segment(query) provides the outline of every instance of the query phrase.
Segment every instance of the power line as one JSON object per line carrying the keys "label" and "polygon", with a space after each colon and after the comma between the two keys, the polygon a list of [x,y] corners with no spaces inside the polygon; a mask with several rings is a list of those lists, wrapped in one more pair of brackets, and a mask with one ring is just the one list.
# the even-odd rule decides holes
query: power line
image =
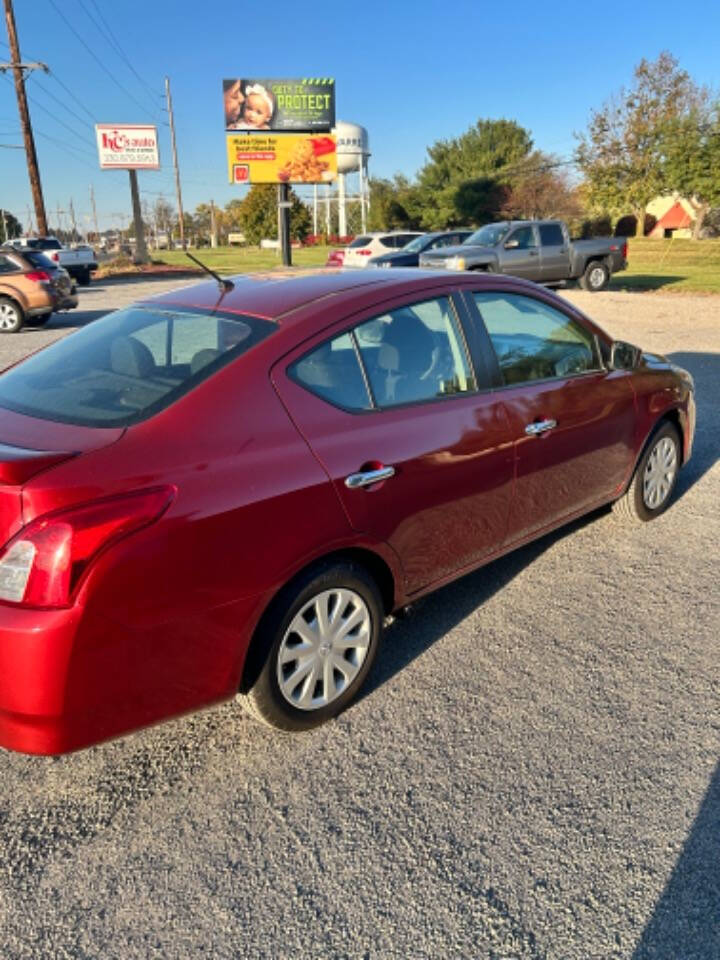
{"label": "power line", "polygon": [[149,110],[135,98],[133,94],[124,87],[100,59],[72,25],[65,15],[59,8],[54,0],[49,0],[50,4],[76,38],[105,73],[121,91],[143,110],[144,113],[149,114]]}
{"label": "power line", "polygon": [[85,5],[84,0],[79,0],[81,6],[93,22],[99,31],[112,46],[117,54],[125,63],[142,86],[147,90],[149,95],[153,102],[154,110],[158,110],[158,105],[157,101],[159,96],[143,78],[137,71],[125,52],[101,11],[96,0],[91,0],[98,17],[104,26],[104,30]]}
{"label": "power line", "polygon": [[35,79],[34,86],[38,87],[43,92],[44,96],[48,97],[56,102],[81,123],[84,125],[90,126],[86,120],[73,110],[63,101],[48,90]]}

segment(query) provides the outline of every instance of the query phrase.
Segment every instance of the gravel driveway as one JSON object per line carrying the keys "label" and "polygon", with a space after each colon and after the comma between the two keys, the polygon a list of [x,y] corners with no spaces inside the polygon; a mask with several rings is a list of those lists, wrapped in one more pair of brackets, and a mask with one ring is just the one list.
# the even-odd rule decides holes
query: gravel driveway
{"label": "gravel driveway", "polygon": [[[682,472],[677,501],[659,521],[628,530],[604,510],[464,578],[422,602],[410,618],[390,625],[384,650],[365,696],[336,722],[303,737],[279,735],[254,724],[231,703],[73,756],[49,760],[0,752],[0,953],[4,960],[50,958],[416,958],[716,960],[720,955],[720,685],[718,672],[720,496],[720,297],[569,292],[568,296],[614,334],[665,354],[692,371],[698,386],[699,425],[693,462]],[[81,292],[83,309],[40,332],[0,337],[0,365],[112,307],[173,283],[97,285]]]}

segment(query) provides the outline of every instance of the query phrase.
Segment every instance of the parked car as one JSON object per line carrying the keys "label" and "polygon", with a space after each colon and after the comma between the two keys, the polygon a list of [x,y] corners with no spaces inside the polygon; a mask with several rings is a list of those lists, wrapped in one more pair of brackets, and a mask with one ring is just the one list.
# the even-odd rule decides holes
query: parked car
{"label": "parked car", "polygon": [[545,284],[557,285],[576,278],[584,289],[594,292],[606,289],[611,274],[627,268],[627,240],[613,237],[571,241],[566,223],[555,220],[542,221],[509,221],[484,226],[457,247],[423,253],[420,257],[420,266],[427,268],[444,268],[456,270],[472,270],[506,274]]}
{"label": "parked car", "polygon": [[344,267],[368,267],[371,258],[402,248],[414,238],[423,235],[416,231],[409,231],[399,232],[383,232],[367,233],[355,238],[346,249],[344,261]]}
{"label": "parked car", "polygon": [[29,249],[45,252],[50,259],[63,268],[82,285],[89,285],[91,281],[91,274],[98,269],[97,258],[92,248],[87,245],[78,245],[72,249],[65,247],[54,237],[22,237],[10,242],[13,246],[20,250]]}
{"label": "parked car", "polygon": [[370,258],[369,266],[386,268],[415,267],[419,265],[419,255],[432,250],[440,250],[463,243],[474,232],[471,230],[453,230],[455,231],[436,232],[423,234],[415,237],[401,249]]}
{"label": "parked car", "polygon": [[10,246],[0,247],[0,333],[16,333],[26,324],[40,326],[48,321],[53,311],[73,309],[79,301],[72,282],[66,271],[50,261],[41,253],[34,251],[19,251]]}
{"label": "parked car", "polygon": [[609,501],[629,520],[652,520],[668,506],[680,468],[690,457],[696,418],[691,375],[665,360],[613,339],[562,298],[522,280],[466,273],[376,270],[243,277],[229,293],[210,283],[185,287],[107,315],[0,374],[0,661],[0,745],[31,753],[61,753],[239,694],[251,714],[287,731],[311,728],[338,714],[360,690],[378,650],[384,617],[453,579]]}
{"label": "parked car", "polygon": [[340,267],[344,266],[345,250],[344,248],[342,249],[330,249],[325,266]]}

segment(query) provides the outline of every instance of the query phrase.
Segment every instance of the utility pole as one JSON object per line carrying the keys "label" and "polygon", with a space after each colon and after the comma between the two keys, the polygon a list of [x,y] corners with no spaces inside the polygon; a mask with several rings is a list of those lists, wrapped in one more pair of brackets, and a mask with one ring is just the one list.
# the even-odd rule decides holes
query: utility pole
{"label": "utility pole", "polygon": [[184,218],[177,152],[174,118],[169,78],[166,76],[165,80],[166,92],[167,106],[169,117],[176,190],[176,195],[178,211],[179,228],[181,245],[184,251],[186,247],[184,228]]}
{"label": "utility pole", "polygon": [[210,205],[210,239],[211,247],[213,248],[217,247],[218,240],[217,235],[217,227],[214,202],[211,198]]}
{"label": "utility pole", "polygon": [[11,58],[10,63],[0,64],[0,70],[12,69],[14,77],[15,86],[27,160],[29,176],[38,229],[41,235],[48,235],[48,230],[45,209],[34,141],[26,95],[24,79],[24,71],[39,69],[49,72],[47,66],[41,63],[25,63],[21,61],[12,0],[4,0],[6,22]]}
{"label": "utility pole", "polygon": [[27,230],[27,235],[31,236],[35,233],[33,223],[31,211],[29,204],[26,208],[27,212],[27,219],[28,223]]}
{"label": "utility pole", "polygon": [[96,237],[95,242],[98,243],[100,242],[100,238],[98,226],[97,214],[95,201],[94,190],[92,185],[90,185],[90,198],[93,217]]}
{"label": "utility pole", "polygon": [[136,169],[128,169],[129,174],[135,231],[135,254],[133,259],[135,264],[148,264],[150,259],[148,253],[144,233],[144,228],[139,193]]}
{"label": "utility pole", "polygon": [[65,212],[61,210],[58,202],[56,209],[57,210],[58,226],[58,233],[62,233],[63,229],[62,222],[62,214]]}
{"label": "utility pole", "polygon": [[73,242],[80,238],[77,229],[76,218],[75,214],[73,200],[71,196],[69,204],[69,211],[72,225],[73,235]]}

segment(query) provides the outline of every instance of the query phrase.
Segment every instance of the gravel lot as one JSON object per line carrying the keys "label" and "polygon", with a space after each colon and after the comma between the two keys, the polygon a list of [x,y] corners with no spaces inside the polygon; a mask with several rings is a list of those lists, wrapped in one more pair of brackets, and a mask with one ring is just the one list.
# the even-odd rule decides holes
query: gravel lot
{"label": "gravel lot", "polygon": [[[505,558],[426,599],[409,619],[391,624],[382,656],[365,696],[335,723],[301,738],[279,735],[253,724],[232,703],[69,757],[45,760],[0,752],[0,956],[16,958],[417,958],[715,960],[720,956],[720,685],[718,680],[720,493],[720,297],[571,292],[567,295],[614,334],[665,354],[692,371],[698,386],[699,425],[693,462],[683,471],[675,505],[656,523],[627,530],[605,510]],[[57,319],[45,331],[0,337],[0,366],[114,307],[174,282],[99,284],[81,292],[83,310]]]}

